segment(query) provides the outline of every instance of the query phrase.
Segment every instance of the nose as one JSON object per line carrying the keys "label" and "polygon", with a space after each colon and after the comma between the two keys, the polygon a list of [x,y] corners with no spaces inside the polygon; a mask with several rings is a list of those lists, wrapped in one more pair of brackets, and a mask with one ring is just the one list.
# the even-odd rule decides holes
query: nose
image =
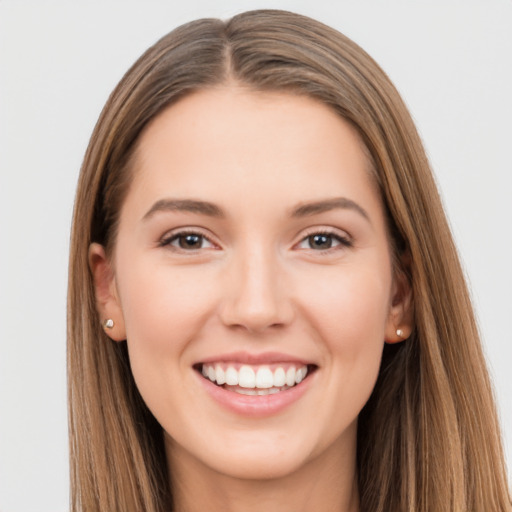
{"label": "nose", "polygon": [[253,248],[234,257],[227,271],[223,295],[224,299],[220,311],[221,320],[226,326],[242,328],[251,333],[261,333],[270,328],[276,328],[286,326],[293,320],[294,312],[290,292],[284,281],[284,276],[276,255],[272,255],[270,251],[266,251],[260,248]]}

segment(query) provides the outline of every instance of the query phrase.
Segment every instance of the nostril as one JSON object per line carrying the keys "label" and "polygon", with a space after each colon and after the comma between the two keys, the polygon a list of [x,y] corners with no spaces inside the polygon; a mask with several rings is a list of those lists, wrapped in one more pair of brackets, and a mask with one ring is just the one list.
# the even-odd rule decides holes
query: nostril
{"label": "nostril", "polygon": [[293,317],[293,309],[289,299],[286,294],[286,288],[277,269],[273,269],[273,263],[268,260],[269,256],[261,255],[259,250],[253,250],[248,253],[244,262],[237,271],[233,272],[225,283],[225,294],[223,304],[219,310],[221,321],[227,326],[238,329],[243,329],[253,334],[265,331],[270,328],[274,329],[281,328],[289,324]]}

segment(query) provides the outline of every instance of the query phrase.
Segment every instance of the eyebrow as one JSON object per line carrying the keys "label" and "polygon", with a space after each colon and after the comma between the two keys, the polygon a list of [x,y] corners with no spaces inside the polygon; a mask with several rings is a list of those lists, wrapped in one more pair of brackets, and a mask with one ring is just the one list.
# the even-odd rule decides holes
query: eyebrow
{"label": "eyebrow", "polygon": [[370,222],[370,217],[364,208],[352,200],[344,197],[337,198],[334,198],[301,204],[292,211],[291,216],[297,218],[310,216],[322,213],[336,209],[348,209],[356,212]]}
{"label": "eyebrow", "polygon": [[189,199],[161,199],[154,203],[153,205],[144,216],[143,221],[148,219],[158,212],[174,211],[194,213],[212,217],[223,218],[225,215],[221,208],[211,202]]}
{"label": "eyebrow", "polygon": [[[219,218],[225,218],[225,214],[221,208],[215,204],[207,201],[188,199],[168,199],[159,200],[147,211],[142,220],[147,220],[158,212],[164,212],[173,211],[194,213]],[[291,217],[300,218],[314,215],[337,209],[348,209],[356,212],[370,222],[369,216],[365,209],[352,200],[342,197],[337,198],[332,198],[314,202],[302,203],[291,211]]]}

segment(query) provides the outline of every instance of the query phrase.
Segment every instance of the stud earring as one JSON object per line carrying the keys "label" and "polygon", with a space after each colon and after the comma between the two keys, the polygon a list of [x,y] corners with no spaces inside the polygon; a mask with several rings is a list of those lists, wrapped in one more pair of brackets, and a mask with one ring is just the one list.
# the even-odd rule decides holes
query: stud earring
{"label": "stud earring", "polygon": [[405,339],[404,333],[402,329],[396,329],[396,334],[399,338],[404,339]]}
{"label": "stud earring", "polygon": [[103,327],[106,329],[110,329],[114,327],[114,322],[111,318],[107,319],[103,322]]}

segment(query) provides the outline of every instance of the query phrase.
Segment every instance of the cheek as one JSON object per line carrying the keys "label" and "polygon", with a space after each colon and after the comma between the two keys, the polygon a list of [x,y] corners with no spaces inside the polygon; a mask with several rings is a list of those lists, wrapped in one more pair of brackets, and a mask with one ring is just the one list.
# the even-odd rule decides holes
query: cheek
{"label": "cheek", "polygon": [[164,263],[132,257],[127,262],[119,261],[118,265],[119,275],[123,278],[117,283],[124,317],[131,370],[138,389],[146,404],[161,424],[169,426],[169,420],[173,415],[173,411],[186,409],[186,405],[190,400],[190,384],[187,380],[189,372],[190,358],[184,357],[190,341],[196,339],[208,318],[215,302],[210,286],[206,285],[209,281],[186,267],[174,268]]}
{"label": "cheek", "polygon": [[[330,279],[317,280],[314,297],[303,308],[326,360],[332,364],[327,365],[330,373],[329,385],[332,385],[332,396],[342,403],[350,403],[354,413],[357,415],[372,391],[378,374],[385,337],[385,330],[390,308],[391,272],[375,271],[376,266],[362,266],[358,268],[344,269],[333,273]],[[310,282],[308,289],[314,284]]]}
{"label": "cheek", "polygon": [[301,308],[301,315],[305,320],[304,327],[310,339],[314,340],[322,355],[320,362],[321,368],[318,378],[322,388],[322,407],[318,407],[316,411],[319,423],[323,426],[318,438],[319,446],[324,448],[346,432],[350,432],[350,425],[354,425],[361,411],[371,394],[378,376],[385,336],[386,321],[389,313],[389,301],[391,290],[391,273],[374,261],[372,265],[368,264],[339,266],[309,275],[303,272],[301,284],[297,291],[298,303]]}
{"label": "cheek", "polygon": [[123,268],[123,261],[119,266],[119,273],[124,279],[118,283],[128,342],[132,359],[139,358],[152,359],[158,361],[164,356],[168,357],[170,353],[178,355],[182,352],[188,342],[207,320],[208,314],[214,305],[214,294],[207,285],[208,281],[197,274],[197,269],[193,272],[188,267],[174,268],[161,262],[148,261],[131,258],[129,262],[129,268]]}
{"label": "cheek", "polygon": [[386,323],[390,309],[391,273],[381,269],[377,271],[375,266],[362,264],[357,267],[349,267],[337,269],[331,269],[329,276],[311,276],[311,280],[304,282],[300,293],[303,298],[302,302],[304,311],[309,318],[310,322],[334,350],[337,348],[358,351],[364,348],[364,345],[382,344],[384,340]]}

